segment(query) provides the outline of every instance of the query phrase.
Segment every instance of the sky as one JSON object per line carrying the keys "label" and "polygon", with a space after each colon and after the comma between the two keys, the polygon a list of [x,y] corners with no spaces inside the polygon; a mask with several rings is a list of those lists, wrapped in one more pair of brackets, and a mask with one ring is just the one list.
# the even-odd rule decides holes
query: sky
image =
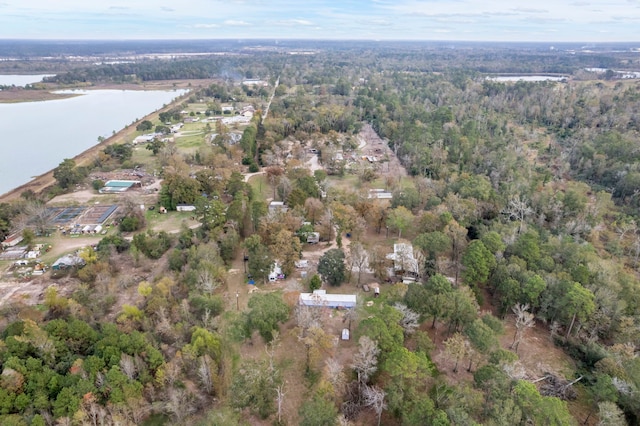
{"label": "sky", "polygon": [[104,39],[115,40],[138,39],[327,39],[375,40],[561,41],[601,42],[640,42],[640,0],[328,0],[44,0],[0,0],[0,39]]}

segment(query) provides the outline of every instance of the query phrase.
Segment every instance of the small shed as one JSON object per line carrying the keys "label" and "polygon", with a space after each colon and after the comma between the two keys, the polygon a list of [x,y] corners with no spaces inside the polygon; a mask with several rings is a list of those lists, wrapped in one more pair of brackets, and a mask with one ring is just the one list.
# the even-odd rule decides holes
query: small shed
{"label": "small shed", "polygon": [[343,308],[353,308],[356,306],[357,298],[355,294],[327,294],[325,290],[316,290],[312,293],[301,293],[299,297],[299,305],[320,307]]}
{"label": "small shed", "polygon": [[345,328],[342,331],[341,335],[341,339],[344,341],[348,341],[350,338],[350,334],[349,329]]}
{"label": "small shed", "polygon": [[311,244],[315,244],[319,243],[320,239],[320,233],[318,232],[311,232],[307,234],[307,243]]}

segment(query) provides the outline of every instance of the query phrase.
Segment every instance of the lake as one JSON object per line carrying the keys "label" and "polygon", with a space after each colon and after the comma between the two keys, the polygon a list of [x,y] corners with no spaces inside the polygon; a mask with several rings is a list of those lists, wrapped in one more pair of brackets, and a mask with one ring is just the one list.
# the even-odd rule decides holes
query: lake
{"label": "lake", "polygon": [[519,81],[530,82],[555,81],[557,82],[562,81],[567,79],[569,77],[563,76],[556,76],[534,75],[523,75],[521,76],[506,76],[486,77],[487,81],[488,80],[499,82],[515,82]]}
{"label": "lake", "polygon": [[9,86],[13,85],[18,86],[24,86],[27,84],[41,82],[44,77],[49,77],[54,75],[52,74],[44,74],[42,75],[0,75],[0,86]]}
{"label": "lake", "polygon": [[58,166],[66,158],[72,158],[98,143],[98,137],[107,137],[124,128],[135,120],[141,118],[171,102],[175,98],[185,93],[185,90],[162,91],[103,90],[72,91],[81,95],[65,99],[7,104],[0,104],[0,125],[2,130],[0,134],[0,194],[3,194]]}

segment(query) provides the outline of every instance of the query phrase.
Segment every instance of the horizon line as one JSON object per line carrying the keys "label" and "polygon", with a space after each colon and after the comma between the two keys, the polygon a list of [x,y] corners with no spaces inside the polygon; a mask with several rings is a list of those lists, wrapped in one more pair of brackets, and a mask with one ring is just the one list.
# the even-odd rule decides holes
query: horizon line
{"label": "horizon line", "polygon": [[640,39],[632,41],[625,41],[621,40],[613,41],[571,40],[550,40],[546,41],[532,40],[477,40],[455,39],[451,40],[441,39],[398,39],[386,38],[382,39],[364,38],[345,38],[341,39],[321,38],[270,37],[253,37],[243,38],[239,37],[217,38],[30,38],[8,37],[0,37],[0,41],[52,42],[146,42],[179,41],[187,42],[190,41],[236,41],[240,43],[252,41],[269,41],[273,42],[284,41],[332,42],[370,42],[374,43],[391,42],[426,42],[449,43],[524,43],[539,44],[550,43],[565,44],[574,43],[597,44],[631,44],[640,43]]}

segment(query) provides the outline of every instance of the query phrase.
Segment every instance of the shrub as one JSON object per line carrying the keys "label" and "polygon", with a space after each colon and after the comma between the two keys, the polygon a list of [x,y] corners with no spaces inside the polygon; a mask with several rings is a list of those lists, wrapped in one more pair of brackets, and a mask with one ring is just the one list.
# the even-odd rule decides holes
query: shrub
{"label": "shrub", "polygon": [[119,230],[122,232],[132,232],[137,230],[140,229],[141,225],[141,221],[136,217],[129,216],[124,218],[121,222],[119,226]]}

